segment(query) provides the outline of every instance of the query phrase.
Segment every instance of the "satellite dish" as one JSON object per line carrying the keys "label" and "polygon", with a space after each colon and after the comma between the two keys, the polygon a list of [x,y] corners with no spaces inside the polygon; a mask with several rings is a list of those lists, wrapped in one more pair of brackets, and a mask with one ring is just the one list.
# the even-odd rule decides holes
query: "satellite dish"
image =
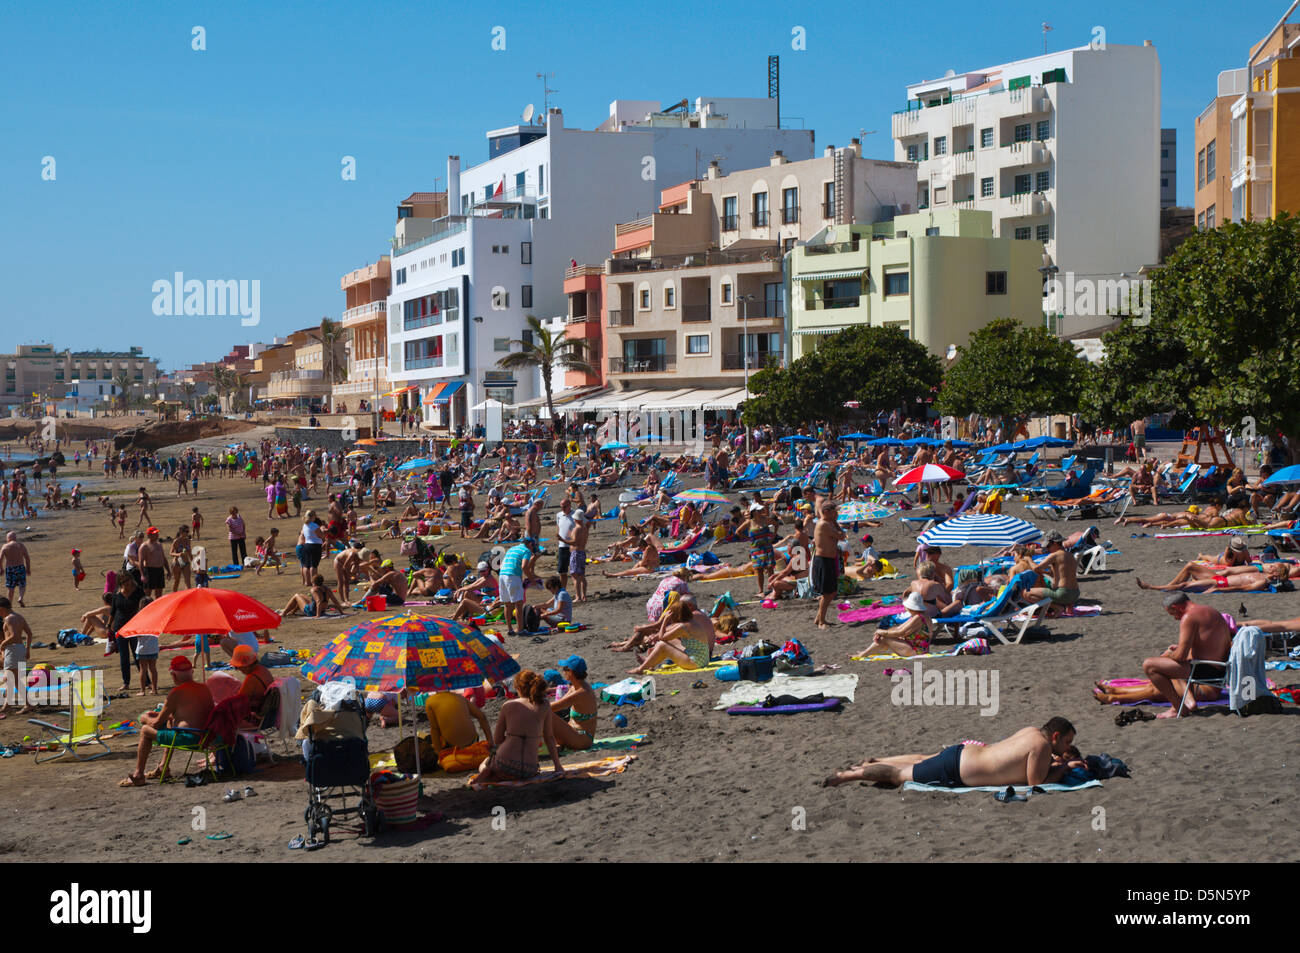
{"label": "satellite dish", "polygon": [[535,113],[535,106],[532,104],[528,104],[525,108],[522,114],[522,118],[525,123],[530,123],[532,120]]}

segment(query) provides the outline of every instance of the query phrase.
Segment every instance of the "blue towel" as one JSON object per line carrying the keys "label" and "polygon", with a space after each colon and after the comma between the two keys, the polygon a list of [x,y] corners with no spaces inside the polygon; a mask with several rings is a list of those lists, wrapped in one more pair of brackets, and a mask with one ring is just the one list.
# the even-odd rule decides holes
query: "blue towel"
{"label": "blue towel", "polygon": [[[976,792],[998,793],[1006,790],[1008,786],[946,787],[921,784],[909,780],[903,786],[905,790],[916,791],[937,791],[958,794]],[[1013,785],[1016,794],[1051,793],[1079,790],[1102,786],[1102,782],[1095,779],[1083,783],[1070,785],[1055,783],[1047,783],[1036,786],[1041,792],[1033,792],[1030,785]]]}

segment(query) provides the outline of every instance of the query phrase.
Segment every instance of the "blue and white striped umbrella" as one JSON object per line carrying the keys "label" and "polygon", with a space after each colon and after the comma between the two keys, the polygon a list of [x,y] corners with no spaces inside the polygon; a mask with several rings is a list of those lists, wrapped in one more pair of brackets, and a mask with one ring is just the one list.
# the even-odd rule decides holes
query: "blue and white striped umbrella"
{"label": "blue and white striped umbrella", "polygon": [[1042,538],[1042,531],[1031,523],[1012,516],[996,514],[967,514],[947,520],[922,533],[918,538],[918,542],[928,546],[953,547],[968,545],[1003,546],[1036,541]]}

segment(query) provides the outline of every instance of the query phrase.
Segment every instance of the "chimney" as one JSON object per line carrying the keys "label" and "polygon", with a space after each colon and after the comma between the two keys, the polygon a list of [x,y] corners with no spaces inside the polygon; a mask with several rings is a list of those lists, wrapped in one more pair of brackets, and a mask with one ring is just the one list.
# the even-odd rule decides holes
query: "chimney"
{"label": "chimney", "polygon": [[851,141],[851,147],[855,155],[860,159],[862,155],[862,149],[860,139],[854,137]]}
{"label": "chimney", "polygon": [[784,164],[788,161],[784,156],[782,150],[776,150],[773,155],[770,161],[770,166],[778,166]]}
{"label": "chimney", "polygon": [[1150,47],[1153,45],[1152,41],[1148,39],[1143,42],[1144,47]]}
{"label": "chimney", "polygon": [[447,160],[447,215],[461,215],[460,201],[461,197],[460,188],[460,156],[449,156]]}
{"label": "chimney", "polygon": [[722,175],[719,164],[717,160],[711,160],[707,170],[707,180],[714,180],[719,179]]}
{"label": "chimney", "polygon": [[548,113],[547,120],[548,134],[553,123],[555,129],[559,130],[564,128],[564,124],[562,110],[558,107],[550,107]]}
{"label": "chimney", "polygon": [[824,157],[830,157],[834,156],[835,148],[833,144],[828,144],[825,148],[823,153]]}

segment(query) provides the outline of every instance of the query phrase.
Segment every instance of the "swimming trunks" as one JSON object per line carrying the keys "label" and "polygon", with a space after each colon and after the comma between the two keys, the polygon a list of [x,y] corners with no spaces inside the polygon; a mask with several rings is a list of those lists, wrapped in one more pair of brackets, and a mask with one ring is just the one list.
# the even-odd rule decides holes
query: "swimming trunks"
{"label": "swimming trunks", "polygon": [[584,550],[576,549],[570,549],[570,555],[569,574],[576,576],[585,576],[586,555]]}
{"label": "swimming trunks", "polygon": [[10,589],[25,587],[26,582],[27,572],[25,565],[7,566],[5,572],[6,587]]}
{"label": "swimming trunks", "polygon": [[949,788],[965,786],[960,777],[960,766],[961,752],[964,745],[956,744],[945,749],[938,754],[914,765],[912,771],[912,780],[917,783]]}
{"label": "swimming trunks", "polygon": [[146,589],[160,589],[164,588],[166,576],[164,567],[145,566],[146,582]]}
{"label": "swimming trunks", "polygon": [[157,730],[156,743],[161,746],[172,747],[179,747],[184,746],[197,747],[203,739],[203,732],[199,730],[180,728],[162,728]]}
{"label": "swimming trunks", "polygon": [[1077,603],[1080,595],[1080,590],[1077,588],[1047,588],[1044,592],[1053,604],[1067,606]]}
{"label": "swimming trunks", "polygon": [[838,558],[816,555],[813,559],[811,577],[812,587],[814,591],[821,595],[835,595],[838,591]]}

